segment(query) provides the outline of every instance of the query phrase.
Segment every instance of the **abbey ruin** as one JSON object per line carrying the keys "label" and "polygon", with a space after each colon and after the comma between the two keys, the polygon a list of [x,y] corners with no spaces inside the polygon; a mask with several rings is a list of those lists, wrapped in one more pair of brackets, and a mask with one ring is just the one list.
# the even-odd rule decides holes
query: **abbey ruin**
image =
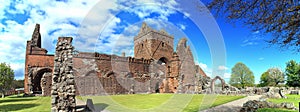
{"label": "abbey ruin", "polygon": [[[103,54],[95,52],[83,52],[81,51],[72,53],[72,70],[70,72],[75,75],[76,95],[93,95],[116,94],[150,93],[194,93],[213,92],[214,81],[220,79],[222,83],[222,89],[224,89],[225,83],[223,79],[219,77],[217,77],[211,80],[198,65],[195,65],[193,55],[190,48],[187,44],[187,39],[183,38],[179,41],[176,47],[176,52],[174,49],[174,37],[163,30],[158,31],[151,28],[145,23],[143,23],[138,34],[134,38],[134,57],[127,56],[123,52],[121,56],[110,54]],[[40,26],[38,23],[34,30],[31,40],[27,40],[25,68],[25,93],[32,94],[40,94],[44,96],[50,96],[52,85],[54,68],[59,65],[54,65],[55,56],[51,54],[47,54],[47,50],[41,47],[41,41]],[[72,42],[72,38],[70,36],[68,41]],[[64,68],[56,68],[57,69],[66,69]]]}

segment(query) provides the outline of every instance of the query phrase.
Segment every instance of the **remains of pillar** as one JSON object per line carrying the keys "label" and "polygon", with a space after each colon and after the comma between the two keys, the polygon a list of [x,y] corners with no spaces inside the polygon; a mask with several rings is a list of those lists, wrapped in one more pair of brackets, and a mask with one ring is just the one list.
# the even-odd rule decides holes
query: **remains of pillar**
{"label": "remains of pillar", "polygon": [[180,74],[178,81],[179,79],[178,83],[179,82],[177,90],[177,93],[183,93],[183,84],[184,74]]}
{"label": "remains of pillar", "polygon": [[33,69],[32,67],[28,65],[28,90],[30,94],[33,94],[32,87],[33,89],[32,85],[32,81]]}
{"label": "remains of pillar", "polygon": [[49,96],[49,94],[46,94],[50,92],[47,92],[49,86],[47,86],[47,80],[49,80],[49,76],[51,78],[52,73],[48,72],[44,73],[41,79],[40,83],[42,91],[42,96]]}
{"label": "remains of pillar", "polygon": [[66,112],[70,112],[70,111],[74,112],[76,104],[75,103],[75,90],[76,92],[75,86],[75,82],[73,72],[73,68],[72,57],[73,47],[71,43],[73,38],[69,37],[59,37],[57,42],[55,55],[54,58],[54,70],[52,78],[52,85],[51,96],[52,100],[51,102],[52,106],[51,111],[54,112],[62,112],[60,111]]}

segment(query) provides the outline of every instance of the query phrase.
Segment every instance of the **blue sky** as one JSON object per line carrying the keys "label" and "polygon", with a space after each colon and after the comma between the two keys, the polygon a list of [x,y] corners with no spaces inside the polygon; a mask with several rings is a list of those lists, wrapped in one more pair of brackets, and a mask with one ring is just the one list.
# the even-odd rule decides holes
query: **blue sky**
{"label": "blue sky", "polygon": [[213,18],[210,13],[202,12],[196,7],[202,4],[195,0],[190,2],[167,0],[160,1],[154,0],[137,0],[133,2],[124,1],[120,0],[116,1],[105,0],[95,1],[76,0],[39,1],[31,2],[33,1],[20,0],[8,1],[0,0],[1,3],[0,8],[0,56],[1,54],[0,62],[5,62],[10,64],[15,71],[15,78],[20,79],[24,78],[24,71],[25,49],[26,41],[30,39],[35,25],[37,23],[41,24],[42,46],[47,49],[50,53],[54,53],[54,49],[57,37],[62,36],[72,36],[74,39],[74,45],[77,50],[84,51],[119,54],[124,51],[128,55],[133,55],[133,38],[138,32],[142,22],[145,22],[156,30],[164,29],[170,34],[175,37],[175,47],[178,41],[182,37],[188,37],[188,43],[191,47],[193,51],[195,60],[209,76],[219,75],[223,77],[228,81],[231,72],[231,68],[238,62],[242,62],[248,66],[254,73],[256,83],[258,83],[261,74],[269,68],[274,67],[278,67],[284,70],[286,62],[293,59],[299,62],[299,53],[287,50],[281,50],[277,47],[270,47],[264,40],[270,38],[270,34],[264,35],[259,31],[253,31],[239,23],[234,24],[229,24],[225,22],[224,18]]}

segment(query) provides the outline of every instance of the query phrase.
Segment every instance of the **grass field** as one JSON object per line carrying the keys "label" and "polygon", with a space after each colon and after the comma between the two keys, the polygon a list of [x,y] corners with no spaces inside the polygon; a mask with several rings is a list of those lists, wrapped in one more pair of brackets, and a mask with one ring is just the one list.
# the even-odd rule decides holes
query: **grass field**
{"label": "grass field", "polygon": [[[168,111],[181,111],[190,112],[197,111],[200,109],[204,109],[212,106],[216,106],[228,102],[245,97],[243,96],[235,96],[213,95],[205,95],[199,94],[201,95],[177,94],[135,94],[133,95],[123,95],[101,96],[92,96],[76,97],[79,99],[85,100],[89,98],[92,99],[95,106],[98,110],[106,109],[112,111],[123,111],[121,112],[128,111]],[[4,98],[5,99],[0,98],[0,111],[8,111],[31,112],[41,111],[50,112],[50,101],[51,103],[50,97],[22,97],[12,96]],[[203,100],[203,106],[201,104]]]}
{"label": "grass field", "polygon": [[[196,95],[182,94],[138,94],[134,95],[114,95],[109,97],[105,96],[81,97],[84,99],[89,99],[87,98],[93,99],[93,101],[96,106],[99,110],[105,109],[116,112],[123,111],[129,111],[131,112],[136,111],[140,112],[141,111],[170,112],[175,112],[179,111],[192,112],[197,111],[200,109],[202,110],[210,107],[215,106],[229,102],[238,99],[245,97],[243,96],[237,96],[215,95],[206,95],[200,94]],[[202,103],[203,100],[203,105]]]}
{"label": "grass field", "polygon": [[[300,97],[300,95],[285,95],[289,98],[285,99],[268,99],[268,101],[275,103],[281,103],[286,102],[295,103],[293,104],[297,107],[299,107]],[[297,112],[297,111],[282,109],[275,109],[271,108],[273,109],[267,108],[263,108],[265,109],[259,109],[259,112]]]}
{"label": "grass field", "polygon": [[34,112],[38,111],[43,112],[49,112],[51,107],[51,104],[50,97],[22,97],[14,96],[10,96],[5,98],[0,98],[0,111],[3,112],[17,111],[20,112]]}

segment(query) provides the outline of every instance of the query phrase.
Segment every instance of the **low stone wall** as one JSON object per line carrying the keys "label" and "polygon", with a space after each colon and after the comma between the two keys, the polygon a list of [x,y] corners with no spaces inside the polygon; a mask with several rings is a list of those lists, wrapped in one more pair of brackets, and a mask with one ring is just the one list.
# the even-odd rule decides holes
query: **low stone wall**
{"label": "low stone wall", "polygon": [[300,94],[300,90],[292,90],[291,89],[290,94],[299,95]]}
{"label": "low stone wall", "polygon": [[109,95],[122,94],[147,93],[152,93],[159,92],[160,86],[162,82],[161,79],[150,79],[149,77],[139,78],[126,78],[106,77],[101,77],[99,78],[95,76],[93,77],[86,76],[88,77],[76,77],[75,79],[77,91],[77,95],[83,96],[90,95]]}
{"label": "low stone wall", "polygon": [[268,98],[286,98],[285,94],[294,94],[299,95],[300,91],[299,88],[289,87],[247,87],[244,89],[238,89],[229,85],[225,85],[225,90],[220,94],[233,94],[250,95],[263,95],[267,97]]}
{"label": "low stone wall", "polygon": [[241,108],[240,112],[255,112],[257,109],[262,108],[283,108],[293,110],[297,110],[297,109],[294,105],[293,103],[289,103],[285,102],[284,103],[276,104],[271,102],[263,101],[254,100],[250,100],[248,101],[245,103],[244,103],[242,108]]}

